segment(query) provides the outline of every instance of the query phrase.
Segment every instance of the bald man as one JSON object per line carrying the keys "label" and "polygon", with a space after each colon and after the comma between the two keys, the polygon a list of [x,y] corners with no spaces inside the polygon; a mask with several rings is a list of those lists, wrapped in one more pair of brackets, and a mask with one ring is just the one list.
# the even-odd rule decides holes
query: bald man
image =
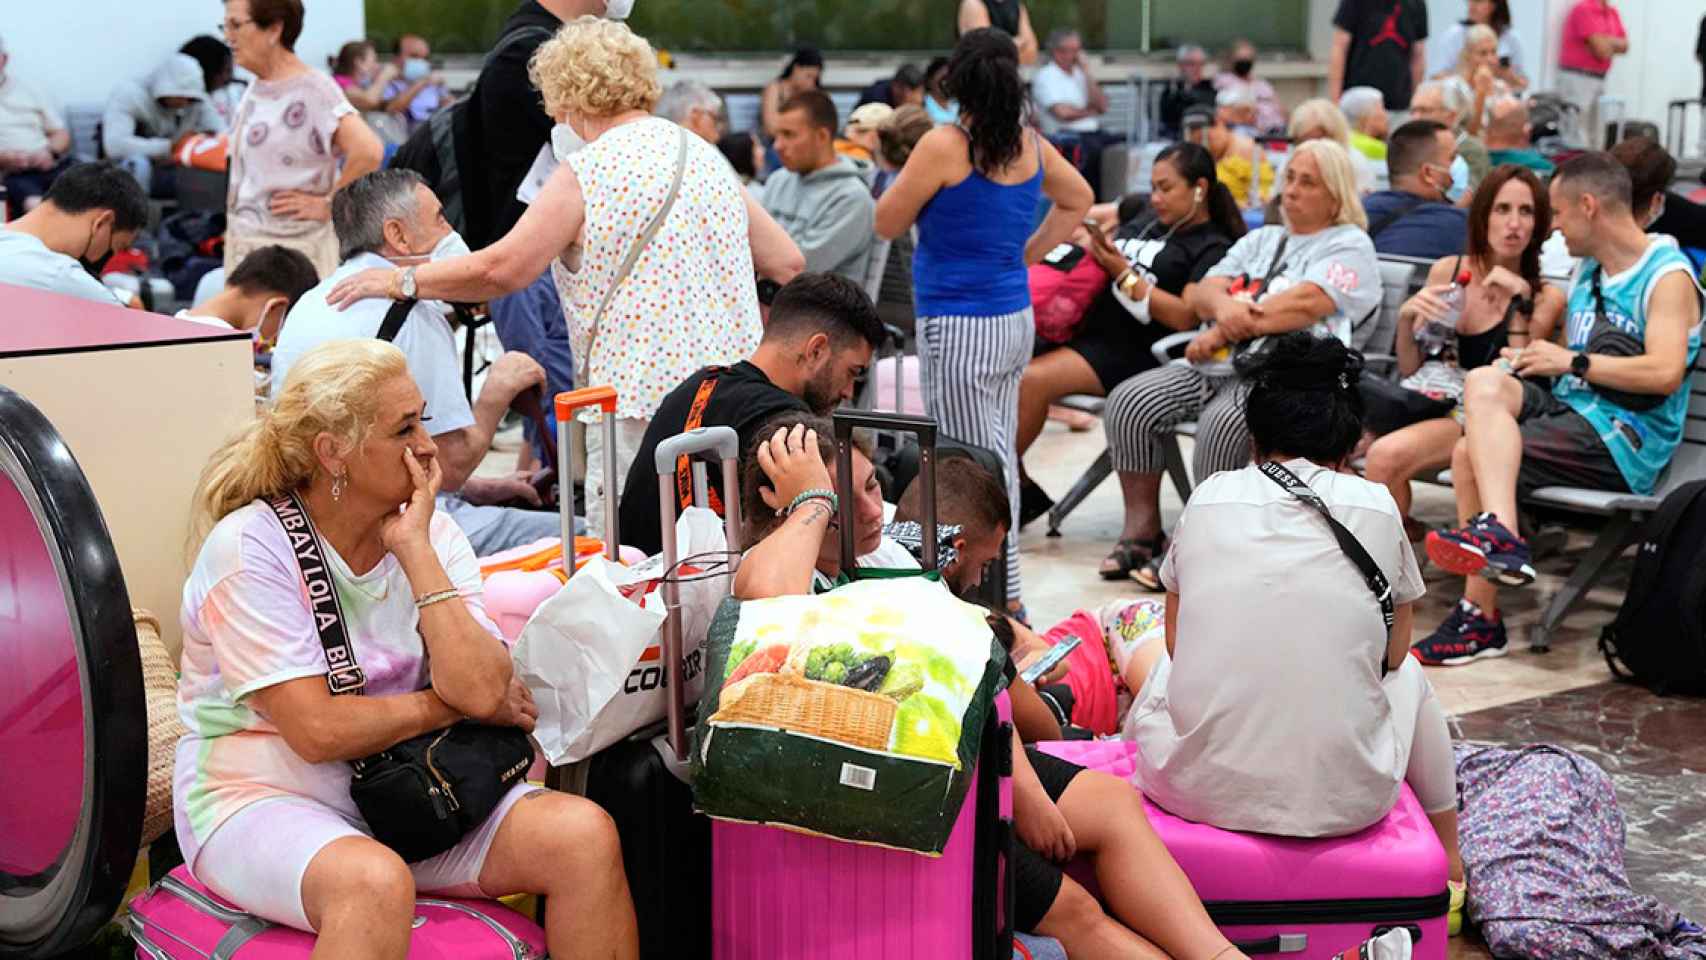
{"label": "bald man", "polygon": [[1507,163],[1513,163],[1529,168],[1543,178],[1551,176],[1555,166],[1532,146],[1528,111],[1524,101],[1515,97],[1504,97],[1495,100],[1488,108],[1489,118],[1484,137],[1490,162],[1495,166]]}

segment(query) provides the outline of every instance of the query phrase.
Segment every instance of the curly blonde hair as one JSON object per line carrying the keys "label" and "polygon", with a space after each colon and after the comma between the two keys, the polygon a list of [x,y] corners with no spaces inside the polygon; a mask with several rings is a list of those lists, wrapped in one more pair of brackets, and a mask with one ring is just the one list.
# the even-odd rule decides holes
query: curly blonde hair
{"label": "curly blonde hair", "polygon": [[305,487],[320,467],[312,444],[321,432],[337,437],[340,454],[353,451],[367,439],[379,415],[379,387],[393,378],[409,375],[404,354],[391,343],[372,339],[331,341],[307,352],[292,366],[272,406],[212,454],[201,475],[193,505],[190,549],[193,554],[219,519],[254,500],[278,496]]}
{"label": "curly blonde hair", "polygon": [[656,52],[645,39],[633,33],[623,22],[584,15],[564,25],[555,36],[537,49],[529,64],[529,78],[542,95],[548,115],[559,119],[568,111],[589,117],[608,117],[630,111],[652,112],[662,95]]}

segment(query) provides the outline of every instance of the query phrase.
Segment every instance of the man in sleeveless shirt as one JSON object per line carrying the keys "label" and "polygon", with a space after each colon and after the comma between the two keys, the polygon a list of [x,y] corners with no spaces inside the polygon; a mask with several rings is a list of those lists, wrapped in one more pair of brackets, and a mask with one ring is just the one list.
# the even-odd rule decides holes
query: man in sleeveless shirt
{"label": "man in sleeveless shirt", "polygon": [[[1549,185],[1555,227],[1563,233],[1571,254],[1582,258],[1567,298],[1564,345],[1542,340],[1504,351],[1501,362],[1470,371],[1464,390],[1465,432],[1452,457],[1452,477],[1463,527],[1428,534],[1428,556],[1443,568],[1467,577],[1465,596],[1444,623],[1412,651],[1426,665],[1457,665],[1506,652],[1505,627],[1496,607],[1498,585],[1523,586],[1535,579],[1529,547],[1516,532],[1518,503],[1540,487],[1561,486],[1651,494],[1682,437],[1689,399],[1688,380],[1700,346],[1701,293],[1689,261],[1669,236],[1647,234],[1631,210],[1631,182],[1626,169],[1607,153],[1586,153],[1563,163]],[[1535,381],[1555,378],[1549,391]]]}

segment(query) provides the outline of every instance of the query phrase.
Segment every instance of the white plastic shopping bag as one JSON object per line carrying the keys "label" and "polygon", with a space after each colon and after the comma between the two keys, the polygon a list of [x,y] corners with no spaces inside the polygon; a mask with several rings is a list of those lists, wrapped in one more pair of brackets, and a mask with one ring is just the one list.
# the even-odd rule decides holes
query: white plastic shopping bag
{"label": "white plastic shopping bag", "polygon": [[[532,693],[541,713],[533,736],[554,766],[580,761],[659,721],[668,715],[660,634],[666,611],[659,581],[670,573],[659,556],[630,568],[613,564],[600,555],[587,563],[558,592],[541,604],[523,629],[513,651],[516,672]],[[702,644],[718,605],[729,589],[722,521],[710,510],[690,507],[677,521],[677,544],[684,564],[672,574],[680,581],[683,651],[688,702],[696,700],[703,684]]]}

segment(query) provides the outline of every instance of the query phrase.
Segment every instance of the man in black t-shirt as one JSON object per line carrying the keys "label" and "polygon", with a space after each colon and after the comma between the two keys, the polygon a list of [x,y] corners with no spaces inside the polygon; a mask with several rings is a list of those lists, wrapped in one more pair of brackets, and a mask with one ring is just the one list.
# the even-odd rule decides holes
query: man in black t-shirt
{"label": "man in black t-shirt", "polygon": [[[622,542],[654,555],[662,549],[659,489],[653,456],[661,441],[700,426],[731,426],[740,436],[743,455],[755,439],[753,431],[780,413],[801,410],[823,416],[853,397],[854,384],[870,364],[874,350],[883,340],[883,328],[871,300],[857,284],[836,274],[802,273],[776,293],[762,341],[751,359],[728,367],[710,367],[698,371],[665,397],[649,423],[623,489],[619,509],[619,536]],[[708,471],[714,506],[721,513],[720,470]]]}
{"label": "man in black t-shirt", "polygon": [[1427,11],[1424,0],[1341,0],[1333,21],[1333,46],[1329,66],[1327,98],[1337,102],[1344,90],[1361,85],[1381,90],[1387,110],[1407,110],[1413,90],[1421,81],[1425,66],[1425,41],[1428,35]]}

